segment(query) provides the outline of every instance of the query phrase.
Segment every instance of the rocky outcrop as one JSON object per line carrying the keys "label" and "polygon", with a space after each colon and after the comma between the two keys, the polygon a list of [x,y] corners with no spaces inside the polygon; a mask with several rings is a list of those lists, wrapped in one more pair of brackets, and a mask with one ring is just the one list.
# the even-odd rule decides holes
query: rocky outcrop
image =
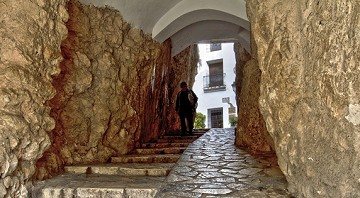
{"label": "rocky outcrop", "polygon": [[171,101],[169,103],[171,107],[168,113],[167,123],[169,123],[168,127],[168,131],[177,130],[181,128],[179,119],[178,115],[175,111],[175,104],[177,95],[180,90],[180,83],[183,81],[187,82],[188,86],[192,87],[195,81],[195,77],[197,74],[197,68],[199,61],[199,51],[197,45],[193,45],[188,47],[180,53],[173,57],[171,61],[171,69],[169,70],[168,77],[171,81],[170,87],[169,85],[168,91],[169,97]]}
{"label": "rocky outcrop", "polygon": [[[50,148],[37,163],[36,179],[43,179],[61,173],[64,165],[107,162],[111,156],[125,154],[139,146],[141,142],[147,142],[152,139],[156,139],[169,127],[168,118],[173,118],[169,114],[174,113],[173,100],[173,93],[180,82],[177,78],[173,78],[167,74],[172,73],[171,54],[171,42],[167,41],[162,44],[154,41],[150,36],[135,28],[123,20],[120,13],[110,8],[99,8],[92,6],[85,6],[76,1],[70,1],[67,7],[69,15],[67,26],[70,35],[61,45],[64,60],[61,64],[61,73],[54,78],[53,84],[58,94],[50,101],[51,109],[51,115],[56,121],[56,127],[49,135],[53,143]],[[174,73],[174,75],[189,74],[186,69]],[[186,63],[181,63],[187,70],[189,65]],[[187,51],[184,55],[189,55]]]}
{"label": "rocky outcrop", "polygon": [[180,91],[180,82],[185,81],[190,86],[188,87],[192,87],[195,81],[195,77],[197,74],[197,66],[199,62],[199,52],[198,48],[196,44],[193,45],[188,47],[184,50],[172,58],[172,73],[170,74],[172,78],[175,78],[177,82],[179,82],[176,87],[177,90]]}
{"label": "rocky outcrop", "polygon": [[69,19],[67,26],[70,35],[61,45],[64,60],[61,64],[61,74],[54,78],[53,84],[57,91],[57,95],[50,102],[52,109],[51,115],[56,121],[56,128],[49,134],[53,143],[51,147],[38,162],[37,178],[42,179],[61,172],[64,164],[90,163],[107,161],[110,156],[117,154],[125,154],[134,147],[140,136],[139,132],[141,128],[141,118],[145,108],[142,103],[145,99],[152,72],[161,51],[160,44],[152,41],[151,37],[143,34],[141,30],[133,28],[123,20],[118,12],[109,8],[98,8],[91,6],[82,6],[78,1],[70,1],[68,5]]}
{"label": "rocky outcrop", "polygon": [[68,17],[65,7],[65,0],[54,1],[40,0],[36,1],[14,0],[0,3],[1,18],[0,25],[0,110],[0,197],[26,197],[29,178],[34,174],[36,161],[51,143],[46,133],[54,128],[54,120],[49,116],[50,108],[46,102],[55,95],[55,90],[51,84],[52,80],[51,76],[59,73],[59,63],[62,59],[60,51],[60,43],[66,36],[67,32],[64,22]]}
{"label": "rocky outcrop", "polygon": [[[149,86],[146,100],[144,102],[145,110],[144,115],[152,115],[151,117],[147,116],[143,116],[143,127],[140,140],[143,142],[150,142],[158,139],[159,135],[162,135],[170,131],[179,130],[180,128],[180,121],[175,109],[176,96],[179,90],[180,92],[180,83],[184,81],[188,82],[190,88],[194,83],[197,70],[197,65],[199,61],[199,55],[197,45],[193,45],[188,47],[180,53],[171,58],[170,51],[162,50],[162,53],[153,71],[151,82]],[[165,46],[170,46],[170,40],[167,40]],[[170,62],[165,62],[170,60]]]}
{"label": "rocky outcrop", "polygon": [[253,46],[257,48],[254,57],[258,62],[261,70],[260,97],[260,108],[266,122],[267,129],[274,140],[276,152],[279,159],[279,164],[289,183],[289,191],[297,197],[359,197],[360,159],[360,116],[360,33],[360,20],[359,16],[360,2],[356,0],[334,1],[319,1],[315,0],[287,1],[274,0],[268,1],[252,0],[247,2],[248,15],[251,23],[251,29],[255,42]]}
{"label": "rocky outcrop", "polygon": [[238,43],[234,43],[234,48],[236,59],[236,83],[237,97],[236,95],[238,110],[238,122],[235,141],[236,146],[247,149],[250,152],[273,152],[273,141],[266,128],[264,120],[259,108],[260,84],[261,73],[258,62],[254,59],[251,59],[251,55]]}

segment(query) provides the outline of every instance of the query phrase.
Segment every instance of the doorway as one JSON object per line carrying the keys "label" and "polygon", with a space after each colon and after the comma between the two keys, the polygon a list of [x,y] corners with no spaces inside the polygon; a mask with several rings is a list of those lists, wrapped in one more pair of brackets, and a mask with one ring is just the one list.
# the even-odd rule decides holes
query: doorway
{"label": "doorway", "polygon": [[210,119],[208,121],[208,126],[210,126],[210,128],[223,128],[223,108],[214,108],[212,109],[208,109],[208,116]]}

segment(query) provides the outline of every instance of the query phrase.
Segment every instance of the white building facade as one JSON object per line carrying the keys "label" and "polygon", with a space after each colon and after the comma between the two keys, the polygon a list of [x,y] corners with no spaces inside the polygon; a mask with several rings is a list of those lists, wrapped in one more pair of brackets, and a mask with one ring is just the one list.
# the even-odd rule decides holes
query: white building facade
{"label": "white building facade", "polygon": [[232,86],[235,81],[235,73],[236,63],[233,46],[233,43],[213,43],[211,44],[198,44],[200,57],[200,64],[198,68],[198,73],[195,78],[195,82],[193,86],[193,90],[199,98],[197,111],[205,115],[206,119],[205,123],[207,128],[227,128],[231,127],[230,120],[233,117],[237,117],[236,112],[236,96]]}

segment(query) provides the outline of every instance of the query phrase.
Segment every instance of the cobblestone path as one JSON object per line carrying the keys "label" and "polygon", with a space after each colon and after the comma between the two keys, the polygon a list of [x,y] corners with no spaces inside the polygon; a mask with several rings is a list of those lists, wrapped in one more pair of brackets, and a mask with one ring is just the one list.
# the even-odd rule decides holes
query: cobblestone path
{"label": "cobblestone path", "polygon": [[283,175],[274,161],[274,156],[270,156],[264,154],[254,157],[239,149],[234,146],[234,129],[212,129],[190,145],[170,173],[166,180],[167,184],[162,187],[156,196],[160,198],[183,197],[225,197],[229,198],[242,197],[254,198],[279,197],[291,197],[287,192],[286,187],[287,183]]}

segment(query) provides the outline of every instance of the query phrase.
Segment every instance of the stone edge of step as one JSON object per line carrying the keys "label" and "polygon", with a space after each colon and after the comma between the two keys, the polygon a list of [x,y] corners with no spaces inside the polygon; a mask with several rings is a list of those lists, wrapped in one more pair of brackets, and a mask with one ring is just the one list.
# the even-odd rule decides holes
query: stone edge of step
{"label": "stone edge of step", "polygon": [[92,174],[113,175],[117,175],[140,176],[167,176],[175,164],[176,163],[166,163],[166,165],[165,165],[161,163],[153,163],[155,164],[145,166],[141,166],[139,167],[135,165],[131,167],[122,165],[123,164],[91,165],[85,165],[67,166],[66,165],[64,169],[66,173],[77,174]]}

